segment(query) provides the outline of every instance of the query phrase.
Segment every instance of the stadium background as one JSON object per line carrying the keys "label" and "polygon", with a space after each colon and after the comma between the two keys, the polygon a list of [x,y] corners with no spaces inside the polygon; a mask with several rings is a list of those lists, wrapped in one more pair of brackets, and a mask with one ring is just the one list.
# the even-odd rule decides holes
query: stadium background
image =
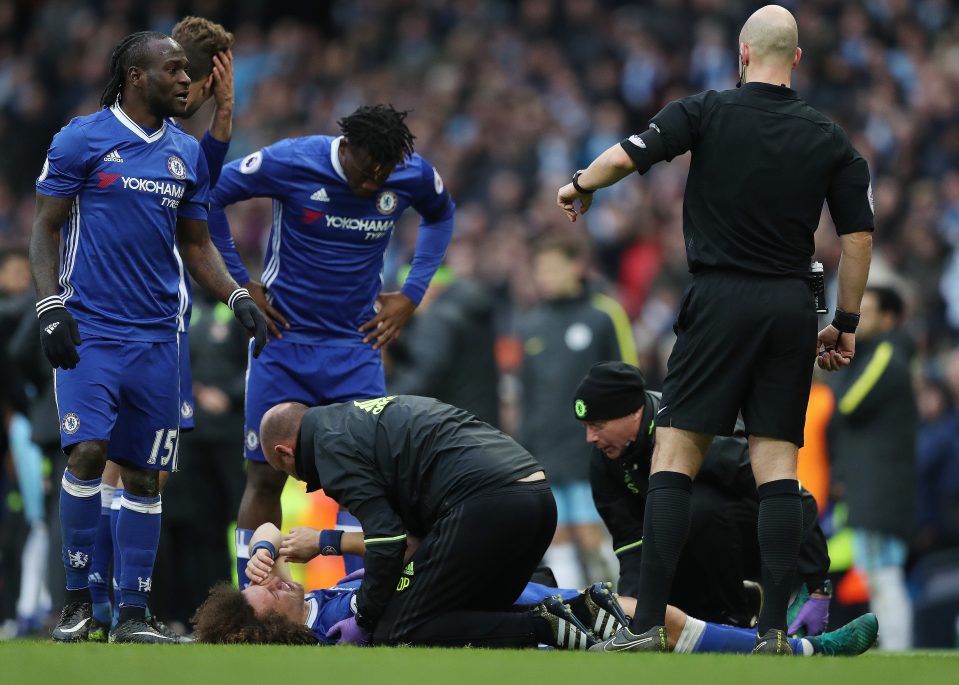
{"label": "stadium background", "polygon": [[[748,13],[763,3],[714,0],[652,0],[644,3],[589,0],[405,0],[320,2],[69,0],[0,1],[0,248],[8,255],[26,247],[33,215],[33,184],[51,137],[69,118],[96,110],[110,50],[126,33],[148,28],[167,32],[186,13],[207,16],[234,32],[236,110],[230,160],[283,137],[336,131],[336,119],[364,103],[387,102],[408,110],[418,150],[438,168],[458,205],[455,242],[473,274],[495,297],[504,427],[515,427],[517,321],[537,300],[530,276],[529,245],[537,236],[569,228],[555,205],[555,191],[578,168],[626,134],[638,130],[667,100],[704,89],[730,87],[735,80],[737,31]],[[915,370],[920,409],[927,426],[940,417],[935,398],[959,396],[959,355],[954,348],[959,322],[959,13],[949,0],[783,1],[796,15],[804,54],[793,85],[806,99],[841,123],[871,165],[878,226],[872,280],[899,287],[908,300],[907,328],[917,343]],[[594,246],[594,278],[620,299],[632,322],[642,368],[651,386],[658,387],[672,339],[671,321],[687,278],[681,228],[682,193],[688,159],[680,158],[637,181],[601,193],[583,225]],[[269,205],[252,201],[230,211],[231,225],[242,255],[257,274],[270,215]],[[409,215],[399,226],[387,256],[385,279],[390,283],[411,254],[417,221]],[[959,499],[959,452],[945,469],[921,480],[920,499],[946,492]],[[17,494],[11,490],[3,536],[6,540],[3,618],[9,617]],[[805,483],[819,478],[818,495],[828,491],[826,442],[815,434]],[[817,255],[834,275],[840,252],[826,212],[817,239]],[[16,272],[0,292],[5,315],[30,298],[19,295]],[[828,420],[830,398],[813,409],[813,432]],[[210,119],[202,110],[187,127],[200,134]],[[919,535],[913,563],[926,551]],[[319,506],[301,500],[300,510]]]}

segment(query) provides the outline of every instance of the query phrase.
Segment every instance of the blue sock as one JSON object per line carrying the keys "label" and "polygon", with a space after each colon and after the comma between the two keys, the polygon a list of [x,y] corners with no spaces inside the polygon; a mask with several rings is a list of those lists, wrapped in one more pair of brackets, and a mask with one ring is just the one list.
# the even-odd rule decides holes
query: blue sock
{"label": "blue sock", "polygon": [[111,582],[110,570],[113,554],[113,537],[111,527],[111,509],[115,487],[102,483],[100,492],[101,498],[100,516],[96,536],[93,557],[88,578],[91,596],[93,603],[93,615],[98,622],[109,624],[111,619],[112,609],[110,598],[110,588],[107,584]]}
{"label": "blue sock", "polygon": [[118,604],[122,607],[136,607],[146,609],[148,597],[152,584],[152,574],[159,541],[162,509],[160,497],[138,497],[128,493],[124,493],[118,518],[115,537],[120,553],[121,565],[119,577],[119,593]]}
{"label": "blue sock", "polygon": [[100,497],[101,479],[81,480],[65,469],[62,479],[59,503],[62,536],[62,558],[66,575],[66,590],[85,590],[88,586],[88,576],[94,549],[100,513]]}
{"label": "blue sock", "polygon": [[235,531],[236,563],[238,588],[242,590],[251,584],[245,573],[248,560],[249,560],[249,544],[253,534],[252,530],[237,527]]}
{"label": "blue sock", "polygon": [[[359,520],[349,512],[343,511],[338,511],[336,519],[336,529],[339,530],[355,532],[362,532],[362,528]],[[347,554],[343,556],[345,571],[347,575],[364,567],[363,561],[363,557],[358,555]]]}
{"label": "blue sock", "polygon": [[114,495],[111,507],[110,517],[111,537],[113,549],[112,557],[113,559],[112,582],[113,598],[113,615],[111,625],[116,626],[119,616],[119,581],[121,565],[121,558],[118,545],[116,533],[117,522],[120,510],[120,505],[124,492],[124,488],[118,487],[114,489]]}
{"label": "blue sock", "polygon": [[[696,653],[750,653],[756,644],[757,633],[755,629],[735,627],[707,622],[701,637],[691,652]],[[795,656],[803,656],[804,652],[801,639],[789,638],[788,640]]]}

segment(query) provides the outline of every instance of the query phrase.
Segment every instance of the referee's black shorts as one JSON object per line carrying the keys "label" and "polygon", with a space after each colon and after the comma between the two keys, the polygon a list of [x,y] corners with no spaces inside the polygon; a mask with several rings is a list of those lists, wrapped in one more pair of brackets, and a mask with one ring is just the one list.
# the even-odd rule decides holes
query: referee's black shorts
{"label": "referee's black shorts", "polygon": [[817,316],[812,292],[804,278],[762,276],[732,271],[706,271],[695,274],[684,295],[676,323],[677,341],[669,358],[656,425],[716,435],[731,435],[740,411],[748,434],[785,440],[802,447],[803,431],[817,344]]}

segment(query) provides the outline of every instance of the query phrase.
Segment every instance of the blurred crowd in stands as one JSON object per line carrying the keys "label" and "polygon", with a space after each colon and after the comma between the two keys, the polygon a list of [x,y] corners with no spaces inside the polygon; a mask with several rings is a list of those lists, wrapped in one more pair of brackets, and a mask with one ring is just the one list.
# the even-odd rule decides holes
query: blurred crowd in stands
{"label": "blurred crowd in stands", "polygon": [[[315,3],[245,0],[152,0],[57,0],[26,2],[0,1],[0,339],[6,346],[16,327],[16,309],[33,311],[24,256],[34,212],[33,187],[51,137],[69,118],[96,110],[111,49],[125,34],[146,28],[168,32],[180,17],[194,13],[222,23],[236,35],[234,54],[237,111],[229,159],[239,158],[281,138],[339,131],[335,121],[361,104],[385,102],[407,110],[417,149],[439,170],[458,205],[448,277],[478,284],[488,300],[498,378],[489,380],[500,395],[500,424],[512,433],[521,429],[522,318],[541,300],[532,272],[533,245],[544,236],[571,231],[588,235],[591,246],[590,287],[618,298],[630,321],[640,365],[652,389],[661,383],[676,309],[688,278],[682,233],[682,195],[689,156],[658,166],[643,178],[597,193],[591,213],[571,227],[555,205],[556,190],[603,149],[646,127],[649,117],[676,96],[735,85],[738,28],[759,3],[740,0],[343,0]],[[797,17],[803,57],[792,84],[802,97],[840,123],[870,164],[877,226],[871,282],[894,289],[906,303],[896,334],[915,343],[911,369],[919,420],[915,464],[915,487],[902,483],[902,497],[921,503],[915,521],[907,521],[913,568],[927,554],[959,546],[959,352],[955,348],[959,326],[959,10],[947,0],[783,0]],[[229,209],[232,229],[242,255],[257,274],[271,217],[269,204],[254,200]],[[41,395],[0,349],[6,416],[30,414],[29,398]],[[385,283],[395,283],[414,246],[417,221],[411,216],[397,226],[384,268]],[[817,257],[834,278],[840,250],[826,210],[817,235]],[[207,120],[201,112],[189,124],[200,135]],[[461,349],[451,363],[470,364],[470,353]]]}

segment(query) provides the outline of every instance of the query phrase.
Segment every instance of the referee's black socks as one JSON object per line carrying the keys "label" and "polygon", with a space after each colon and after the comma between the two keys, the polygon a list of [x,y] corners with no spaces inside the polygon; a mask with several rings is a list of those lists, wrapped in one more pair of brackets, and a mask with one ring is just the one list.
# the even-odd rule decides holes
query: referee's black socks
{"label": "referee's black socks", "polygon": [[801,539],[803,514],[798,481],[794,479],[782,479],[768,482],[757,487],[759,499],[758,526],[758,538],[761,557],[761,576],[764,598],[757,625],[757,633],[762,636],[770,629],[786,630],[786,612],[797,571],[797,562]]}
{"label": "referee's black socks", "polygon": [[666,607],[676,567],[687,537],[690,523],[692,480],[685,474],[668,471],[662,471],[650,475],[644,518],[641,569],[638,591],[636,614],[629,628],[635,634],[640,634],[656,626],[664,626]]}

